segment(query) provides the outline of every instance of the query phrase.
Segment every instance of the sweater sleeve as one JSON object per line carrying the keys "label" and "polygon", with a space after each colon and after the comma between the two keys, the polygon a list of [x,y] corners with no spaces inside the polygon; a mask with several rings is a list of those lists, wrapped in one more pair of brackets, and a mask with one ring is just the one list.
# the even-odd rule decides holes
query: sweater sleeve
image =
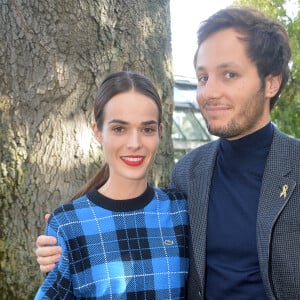
{"label": "sweater sleeve", "polygon": [[65,300],[74,299],[73,288],[71,280],[70,268],[67,251],[66,242],[60,230],[60,227],[58,223],[55,219],[53,216],[47,225],[46,230],[46,235],[56,236],[58,243],[62,248],[62,252],[61,257],[59,261],[55,266],[46,276],[35,297],[35,300],[43,299],[44,300],[57,299],[61,299]]}

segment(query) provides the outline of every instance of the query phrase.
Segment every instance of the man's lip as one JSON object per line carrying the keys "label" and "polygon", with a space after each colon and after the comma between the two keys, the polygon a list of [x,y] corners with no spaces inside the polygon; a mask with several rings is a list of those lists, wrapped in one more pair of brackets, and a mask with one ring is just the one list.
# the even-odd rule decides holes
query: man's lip
{"label": "man's lip", "polygon": [[216,114],[222,114],[230,109],[229,107],[225,106],[209,106],[209,105],[205,107],[205,111],[209,114],[215,115]]}
{"label": "man's lip", "polygon": [[214,104],[207,104],[204,106],[206,110],[228,110],[229,108],[229,106],[225,105],[218,104],[212,105]]}
{"label": "man's lip", "polygon": [[130,166],[138,166],[142,164],[145,158],[145,156],[135,155],[132,155],[128,156],[121,156],[121,160],[126,164]]}

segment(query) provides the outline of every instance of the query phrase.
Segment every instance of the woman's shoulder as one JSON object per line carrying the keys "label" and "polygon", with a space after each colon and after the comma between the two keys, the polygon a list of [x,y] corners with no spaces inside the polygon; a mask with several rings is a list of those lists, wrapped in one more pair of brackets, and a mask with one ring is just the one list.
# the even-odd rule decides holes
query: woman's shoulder
{"label": "woman's shoulder", "polygon": [[88,202],[88,199],[86,195],[76,199],[63,204],[62,204],[53,210],[50,216],[50,218],[48,222],[52,222],[54,218],[55,220],[56,218],[56,222],[62,224],[66,222],[66,220],[74,219],[74,218],[79,216],[84,210],[90,206]]}
{"label": "woman's shoulder", "polygon": [[154,187],[154,191],[162,198],[172,200],[186,200],[186,198],[183,192],[174,188],[164,188]]}
{"label": "woman's shoulder", "polygon": [[161,188],[155,188],[155,192],[157,195],[157,201],[160,213],[168,214],[169,215],[176,216],[181,215],[180,219],[186,224],[188,223],[188,206],[187,201],[185,195],[180,191],[175,189],[165,188],[167,189]]}

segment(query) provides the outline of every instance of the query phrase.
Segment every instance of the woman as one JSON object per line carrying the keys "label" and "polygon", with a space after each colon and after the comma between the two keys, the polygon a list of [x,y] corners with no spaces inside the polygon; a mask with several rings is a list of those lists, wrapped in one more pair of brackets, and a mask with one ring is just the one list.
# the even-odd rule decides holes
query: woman
{"label": "woman", "polygon": [[147,182],[147,174],[156,154],[162,129],[161,119],[162,111],[159,95],[150,80],[140,74],[129,72],[117,72],[107,76],[101,84],[95,101],[94,110],[95,122],[92,127],[97,141],[101,144],[106,164],[75,196],[73,200],[55,209],[48,222],[46,231],[47,235],[55,236],[62,250],[60,259],[53,269],[46,277],[35,298],[42,299],[184,299],[186,281],[188,270],[188,225],[187,204],[182,194],[172,190],[164,190],[152,187]]}

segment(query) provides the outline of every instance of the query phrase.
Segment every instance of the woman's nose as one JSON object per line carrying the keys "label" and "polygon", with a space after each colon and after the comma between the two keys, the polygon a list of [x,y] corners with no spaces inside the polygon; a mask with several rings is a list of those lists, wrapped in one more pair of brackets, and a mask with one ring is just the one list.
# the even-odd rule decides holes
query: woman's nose
{"label": "woman's nose", "polygon": [[141,146],[141,142],[140,135],[138,131],[132,131],[129,136],[128,138],[127,145],[128,148],[137,149],[139,149]]}

